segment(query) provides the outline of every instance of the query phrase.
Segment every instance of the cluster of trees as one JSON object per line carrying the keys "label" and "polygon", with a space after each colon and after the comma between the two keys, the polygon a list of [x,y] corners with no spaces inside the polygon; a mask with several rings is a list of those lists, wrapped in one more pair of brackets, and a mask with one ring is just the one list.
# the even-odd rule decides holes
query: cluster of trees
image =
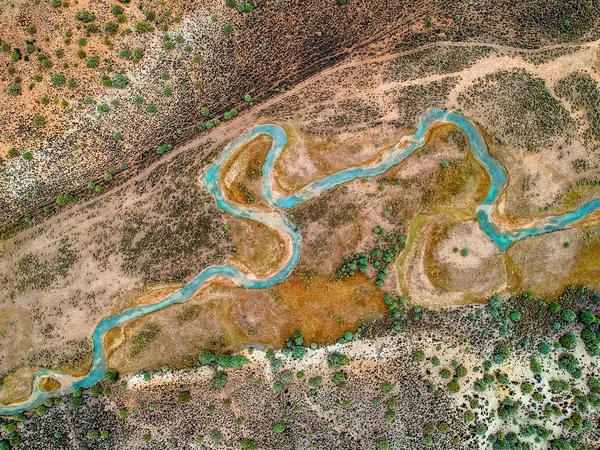
{"label": "cluster of trees", "polygon": [[[359,253],[352,255],[345,255],[343,264],[338,271],[338,276],[340,279],[356,275],[357,269],[362,273],[367,273],[368,267],[368,263],[371,262],[373,266],[377,271],[377,277],[374,283],[379,287],[383,286],[386,276],[390,273],[390,269],[385,264],[391,263],[395,255],[400,249],[400,245],[394,244],[384,252],[379,248],[374,248],[370,250],[369,257],[364,253]],[[392,243],[394,239],[391,235],[386,235],[386,230],[377,225],[373,230],[374,233],[380,235],[377,240],[378,244],[383,242]],[[405,241],[405,236],[400,235],[397,240],[402,245]]]}

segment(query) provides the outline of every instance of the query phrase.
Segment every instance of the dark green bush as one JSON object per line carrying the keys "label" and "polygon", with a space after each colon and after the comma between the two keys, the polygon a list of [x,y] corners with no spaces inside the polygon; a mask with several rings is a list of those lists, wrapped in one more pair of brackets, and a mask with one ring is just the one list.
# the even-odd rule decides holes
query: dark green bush
{"label": "dark green bush", "polygon": [[87,11],[80,11],[75,14],[75,19],[82,22],[87,23],[94,21],[96,19],[96,15],[94,13]]}
{"label": "dark green bush", "polygon": [[112,85],[114,88],[121,89],[125,88],[128,84],[129,80],[125,75],[121,74],[116,74],[112,79]]}
{"label": "dark green bush", "polygon": [[334,352],[329,355],[327,360],[328,362],[328,366],[331,368],[338,368],[343,366],[349,364],[350,360],[347,356],[338,352]]}
{"label": "dark green bush", "polygon": [[224,371],[218,370],[212,379],[212,383],[213,387],[220,389],[225,387],[227,380],[227,375]]}

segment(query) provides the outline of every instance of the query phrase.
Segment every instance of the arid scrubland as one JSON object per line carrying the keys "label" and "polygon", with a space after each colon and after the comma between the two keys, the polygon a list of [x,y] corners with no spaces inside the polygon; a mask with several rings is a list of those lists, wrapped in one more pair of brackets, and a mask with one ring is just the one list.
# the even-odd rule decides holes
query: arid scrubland
{"label": "arid scrubland", "polygon": [[294,333],[282,351],[266,351],[250,348],[228,358],[203,350],[194,368],[175,370],[166,365],[125,378],[111,372],[96,386],[47,403],[33,412],[2,424],[1,437],[26,448],[174,448],[357,448],[382,449],[543,448],[562,449],[592,448],[598,437],[596,425],[600,406],[600,381],[597,366],[583,362],[598,352],[588,337],[590,310],[598,311],[600,297],[584,289],[569,288],[556,302],[549,304],[526,295],[506,299],[491,297],[489,304],[446,309],[406,308],[396,315],[345,333],[338,343],[323,347],[308,344],[300,333]]}
{"label": "arid scrubland", "polygon": [[[545,217],[567,213],[600,196],[600,34],[597,5],[591,1],[439,1],[395,2],[347,0],[225,2],[29,0],[0,3],[0,379],[0,403],[7,404],[29,396],[34,370],[48,366],[74,374],[86,374],[92,361],[92,333],[100,320],[135,305],[158,302],[209,266],[228,263],[260,279],[277,270],[289,255],[287,240],[271,228],[224,213],[200,182],[206,168],[229,142],[256,123],[280,123],[288,133],[288,144],[275,165],[275,187],[286,195],[345,168],[373,163],[415,129],[420,114],[432,107],[452,109],[478,124],[491,154],[506,169],[508,184],[493,212],[494,221],[505,228],[526,227]],[[105,338],[108,364],[121,376],[56,401],[2,426],[0,448],[70,449],[121,448],[444,448],[587,448],[598,440],[598,356],[585,347],[598,336],[598,322],[567,320],[547,304],[560,296],[561,310],[598,311],[600,228],[598,211],[567,229],[521,240],[502,253],[476,223],[476,209],[490,186],[489,176],[473,156],[464,132],[449,124],[433,127],[422,149],[377,178],[351,180],[284,212],[303,234],[300,262],[290,277],[269,289],[248,290],[218,279],[186,301],[116,327]],[[261,192],[261,169],[272,141],[264,136],[248,143],[224,168],[221,185],[229,200],[249,208],[270,209]],[[244,367],[197,360],[203,350],[220,357],[247,347]],[[531,362],[541,342],[554,346],[541,371]],[[565,332],[576,333],[577,345],[560,361]],[[330,354],[349,355],[348,365],[327,364]],[[567,378],[572,385],[553,393],[549,381]],[[296,359],[285,352],[306,345],[307,355]],[[594,339],[581,332],[591,328]]]}

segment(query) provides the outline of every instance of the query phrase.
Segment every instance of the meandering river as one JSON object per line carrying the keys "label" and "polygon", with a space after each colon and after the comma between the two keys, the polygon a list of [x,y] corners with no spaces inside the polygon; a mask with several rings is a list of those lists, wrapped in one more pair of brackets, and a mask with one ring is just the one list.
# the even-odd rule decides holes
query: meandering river
{"label": "meandering river", "polygon": [[[596,199],[564,215],[547,217],[540,220],[532,227],[514,230],[502,230],[491,221],[490,215],[493,204],[506,185],[507,179],[505,171],[498,161],[490,155],[484,140],[476,126],[470,121],[459,114],[439,109],[430,109],[420,116],[416,133],[402,141],[402,146],[391,147],[377,164],[347,169],[308,184],[293,195],[285,196],[273,190],[273,167],[287,142],[287,135],[283,128],[277,125],[259,125],[248,130],[229,144],[207,170],[202,180],[205,187],[215,198],[219,208],[235,217],[249,219],[271,227],[287,235],[291,243],[291,254],[283,266],[275,273],[264,279],[257,279],[250,274],[244,274],[231,265],[213,266],[205,269],[190,283],[159,302],[152,304],[136,306],[101,321],[93,332],[93,361],[89,374],[82,377],[74,377],[63,372],[47,369],[39,370],[34,377],[31,397],[23,401],[0,407],[0,415],[13,415],[33,408],[43,403],[49,398],[66,395],[80,388],[88,388],[100,380],[106,372],[106,356],[102,343],[105,336],[111,329],[174,304],[185,302],[208,281],[216,277],[225,277],[248,289],[263,289],[279,283],[291,273],[299,260],[302,240],[301,232],[278,210],[288,208],[317,197],[332,187],[356,178],[373,178],[401,163],[418,149],[424,146],[426,133],[430,126],[441,123],[452,123],[463,130],[470,142],[470,147],[476,159],[490,175],[491,184],[486,197],[477,207],[477,215],[481,229],[496,243],[500,251],[505,251],[513,242],[528,237],[563,229],[600,208],[600,199]],[[269,135],[273,141],[262,169],[262,194],[268,203],[276,209],[271,212],[259,211],[229,202],[221,190],[219,181],[223,164],[244,144],[260,135]],[[59,390],[47,392],[39,388],[39,379],[45,375],[61,383]]]}

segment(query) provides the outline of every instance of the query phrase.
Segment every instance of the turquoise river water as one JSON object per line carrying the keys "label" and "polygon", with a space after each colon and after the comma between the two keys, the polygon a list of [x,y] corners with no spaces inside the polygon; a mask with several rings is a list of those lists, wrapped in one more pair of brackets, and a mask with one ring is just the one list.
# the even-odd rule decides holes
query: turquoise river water
{"label": "turquoise river water", "polygon": [[[207,170],[202,180],[205,187],[215,198],[219,208],[235,217],[256,221],[286,234],[291,242],[292,252],[285,264],[275,273],[264,279],[257,279],[251,275],[247,275],[230,265],[208,267],[188,284],[157,303],[133,307],[101,321],[93,332],[93,360],[89,374],[82,377],[74,377],[61,371],[42,369],[35,373],[30,397],[23,401],[0,407],[0,415],[13,415],[33,408],[43,403],[49,398],[65,395],[77,389],[90,387],[101,379],[106,371],[106,355],[102,344],[104,336],[113,328],[122,326],[128,322],[177,303],[183,303],[208,281],[216,277],[225,277],[247,289],[263,289],[279,283],[291,273],[299,260],[302,238],[298,229],[277,209],[285,209],[314,198],[332,187],[356,178],[373,178],[402,162],[416,150],[424,146],[427,129],[432,125],[440,123],[451,123],[461,128],[468,138],[474,156],[490,175],[491,184],[486,197],[478,206],[477,213],[481,229],[504,251],[515,241],[528,237],[563,229],[600,208],[600,199],[596,199],[564,215],[547,217],[539,221],[532,227],[514,230],[502,230],[491,221],[490,214],[492,206],[506,185],[507,180],[505,171],[498,161],[490,155],[482,135],[473,123],[461,115],[439,109],[430,109],[420,116],[416,132],[401,146],[392,147],[377,164],[346,169],[311,183],[292,195],[284,196],[273,190],[273,167],[287,142],[287,135],[283,128],[277,125],[259,125],[245,132],[228,145]],[[270,212],[259,211],[231,203],[225,199],[219,183],[221,167],[242,145],[260,135],[269,135],[273,141],[262,169],[262,193],[267,202],[276,209]],[[45,375],[61,383],[59,390],[47,392],[38,387],[39,379]]]}

